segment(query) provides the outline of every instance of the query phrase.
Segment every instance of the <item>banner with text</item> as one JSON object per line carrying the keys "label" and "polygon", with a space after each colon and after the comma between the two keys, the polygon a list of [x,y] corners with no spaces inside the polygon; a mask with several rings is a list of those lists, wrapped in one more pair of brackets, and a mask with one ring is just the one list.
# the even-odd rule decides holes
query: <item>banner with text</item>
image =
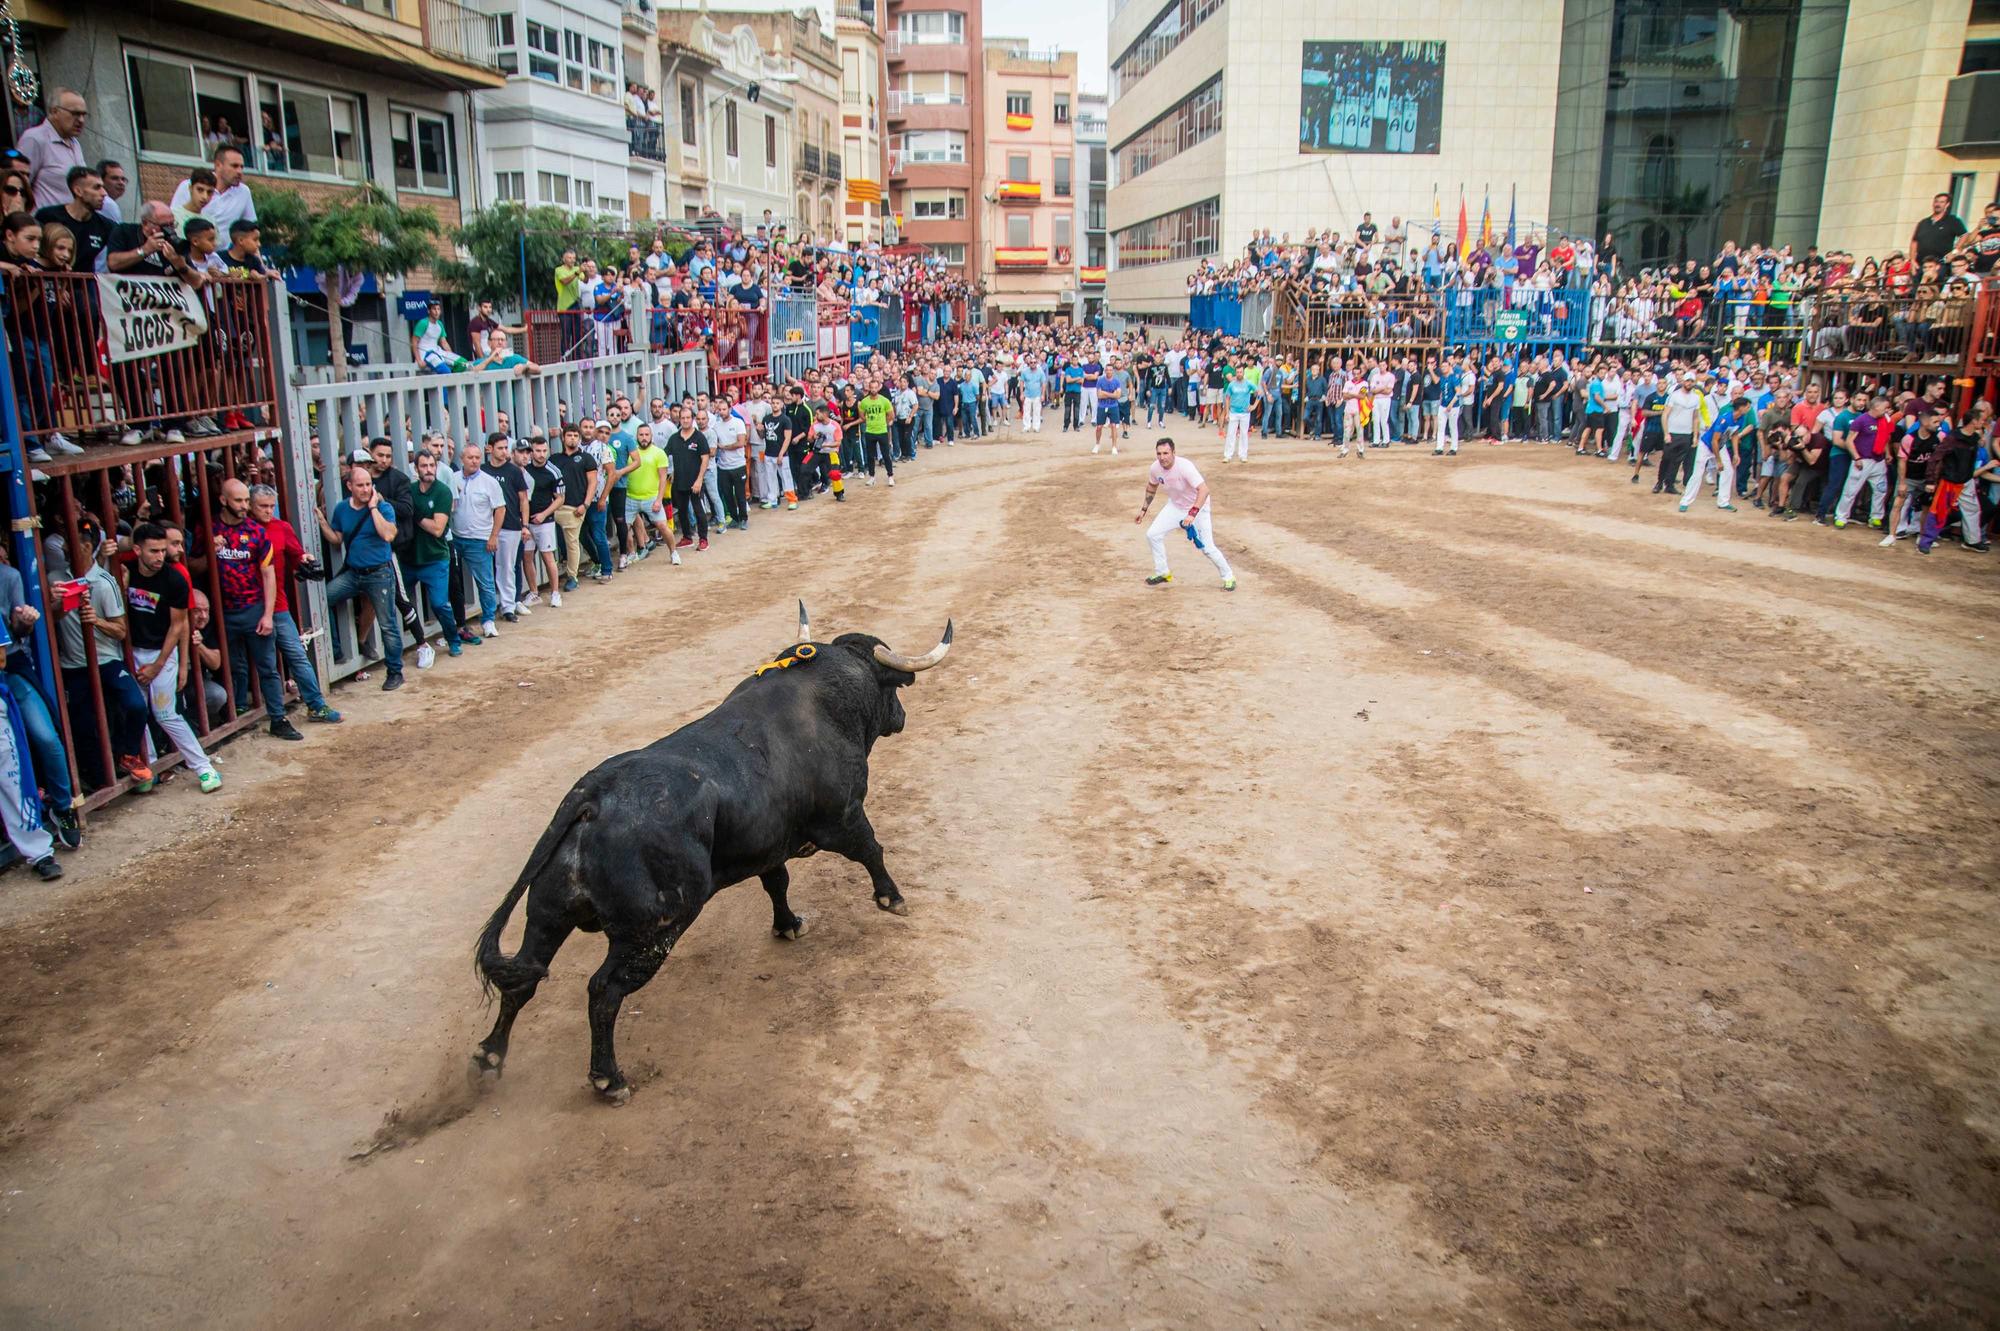
{"label": "banner with text", "polygon": [[153,356],[194,345],[208,330],[207,312],[199,294],[178,280],[98,274],[100,306],[104,318],[109,362],[117,363]]}

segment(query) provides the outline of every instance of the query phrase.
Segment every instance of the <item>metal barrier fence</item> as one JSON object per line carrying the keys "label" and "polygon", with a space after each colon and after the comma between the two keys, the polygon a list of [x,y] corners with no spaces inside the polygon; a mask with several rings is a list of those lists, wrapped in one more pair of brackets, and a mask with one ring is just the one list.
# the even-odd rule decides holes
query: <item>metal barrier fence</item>
{"label": "metal barrier fence", "polygon": [[1591,296],[1586,288],[1547,290],[1518,286],[1512,288],[1456,290],[1443,293],[1445,320],[1444,340],[1449,344],[1482,345],[1496,343],[1573,343],[1585,341],[1591,318]]}
{"label": "metal barrier fence", "polygon": [[848,305],[822,301],[817,307],[817,366],[844,371],[851,368],[852,313]]}
{"label": "metal barrier fence", "polygon": [[1885,297],[1880,294],[1824,294],[1814,302],[1807,328],[1790,327],[1791,337],[1808,336],[1811,356],[1820,360],[1957,367],[1965,363],[1972,346],[1977,295]]}
{"label": "metal barrier fence", "polygon": [[773,350],[786,345],[815,343],[817,323],[816,298],[808,295],[774,295],[770,302],[770,322],[769,345]]}
{"label": "metal barrier fence", "polygon": [[27,449],[40,448],[59,433],[69,436],[145,434],[179,428],[201,433],[219,432],[227,419],[234,428],[250,429],[249,415],[270,405],[276,392],[268,334],[273,282],[212,276],[198,295],[208,327],[191,346],[116,362],[109,360],[99,278],[93,273],[21,272],[5,277],[6,327],[22,432]]}
{"label": "metal barrier fence", "polygon": [[778,346],[772,350],[769,377],[772,383],[781,385],[801,379],[817,366],[817,350],[813,342],[801,344]]}

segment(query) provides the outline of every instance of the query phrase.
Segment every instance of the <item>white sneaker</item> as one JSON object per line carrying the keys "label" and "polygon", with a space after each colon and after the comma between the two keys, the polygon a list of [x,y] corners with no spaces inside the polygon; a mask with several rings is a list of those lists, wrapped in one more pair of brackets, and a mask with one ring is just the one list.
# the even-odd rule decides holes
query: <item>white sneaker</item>
{"label": "white sneaker", "polygon": [[522,608],[539,604],[542,602],[542,598],[538,592],[530,592],[521,605]]}
{"label": "white sneaker", "polygon": [[1110,449],[1110,454],[1114,456],[1118,454],[1119,450],[1115,444]]}
{"label": "white sneaker", "polygon": [[419,669],[429,669],[435,664],[435,652],[429,643],[425,642],[419,646],[416,652],[416,664]]}
{"label": "white sneaker", "polygon": [[894,488],[895,482],[893,475],[887,479],[887,484],[889,488]]}
{"label": "white sneaker", "polygon": [[1094,444],[1091,450],[1092,454],[1098,454],[1101,446]]}
{"label": "white sneaker", "polygon": [[55,459],[44,447],[36,446],[29,449],[28,456],[31,460],[38,462],[51,462]]}
{"label": "white sneaker", "polygon": [[622,572],[628,569],[632,560],[629,555],[621,554],[618,559],[617,566],[618,571]]}
{"label": "white sneaker", "polygon": [[56,432],[47,437],[46,444],[57,452],[68,455],[80,455],[84,453],[85,449],[77,445],[60,432]]}
{"label": "white sneaker", "polygon": [[1897,542],[1898,538],[1894,533],[1885,537],[1877,544],[1881,547],[1893,547]]}
{"label": "white sneaker", "polygon": [[677,567],[681,565],[683,561],[676,548],[671,551],[671,564]]}
{"label": "white sneaker", "polygon": [[524,603],[517,603],[515,610],[516,614],[523,617],[528,616],[532,613],[529,607]]}
{"label": "white sneaker", "polygon": [[482,630],[483,637],[488,638],[496,638],[499,634],[496,626],[493,621],[489,620],[483,623]]}
{"label": "white sneaker", "polygon": [[139,430],[127,428],[119,437],[117,442],[124,446],[138,446],[142,444],[143,438]]}
{"label": "white sneaker", "polygon": [[169,428],[164,434],[165,441],[176,443],[182,443],[186,442],[185,436],[181,429],[177,428]]}
{"label": "white sneaker", "polygon": [[560,608],[562,604],[561,592],[557,591],[552,591],[550,598],[550,605],[555,608]]}
{"label": "white sneaker", "polygon": [[866,487],[871,487],[874,485],[875,481],[873,476],[866,477],[864,482]]}

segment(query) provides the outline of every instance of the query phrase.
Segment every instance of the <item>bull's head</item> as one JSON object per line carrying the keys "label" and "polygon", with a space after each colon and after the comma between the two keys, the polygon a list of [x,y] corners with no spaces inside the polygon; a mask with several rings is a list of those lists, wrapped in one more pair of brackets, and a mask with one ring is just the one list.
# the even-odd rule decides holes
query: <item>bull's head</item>
{"label": "bull's head", "polygon": [[[921,656],[907,657],[893,650],[873,635],[850,633],[836,638],[831,645],[848,650],[866,664],[875,681],[878,697],[878,734],[884,737],[898,734],[906,725],[906,716],[898,695],[900,687],[914,683],[916,674],[940,664],[949,652],[953,639],[953,625],[949,619],[940,641],[934,648]],[[810,640],[809,619],[802,601],[799,605],[799,635],[801,643]]]}

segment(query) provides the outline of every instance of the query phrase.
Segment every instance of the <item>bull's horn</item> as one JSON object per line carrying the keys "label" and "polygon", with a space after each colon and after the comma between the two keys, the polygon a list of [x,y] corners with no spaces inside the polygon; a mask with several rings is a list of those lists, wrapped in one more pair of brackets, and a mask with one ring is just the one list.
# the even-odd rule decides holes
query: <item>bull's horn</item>
{"label": "bull's horn", "polygon": [[953,625],[949,620],[940,641],[931,651],[920,657],[908,658],[880,644],[874,648],[874,656],[877,661],[890,669],[913,673],[920,672],[937,665],[946,657],[953,640]]}
{"label": "bull's horn", "polygon": [[801,599],[798,603],[799,616],[798,625],[798,641],[808,643],[811,639],[809,619],[806,608]]}

